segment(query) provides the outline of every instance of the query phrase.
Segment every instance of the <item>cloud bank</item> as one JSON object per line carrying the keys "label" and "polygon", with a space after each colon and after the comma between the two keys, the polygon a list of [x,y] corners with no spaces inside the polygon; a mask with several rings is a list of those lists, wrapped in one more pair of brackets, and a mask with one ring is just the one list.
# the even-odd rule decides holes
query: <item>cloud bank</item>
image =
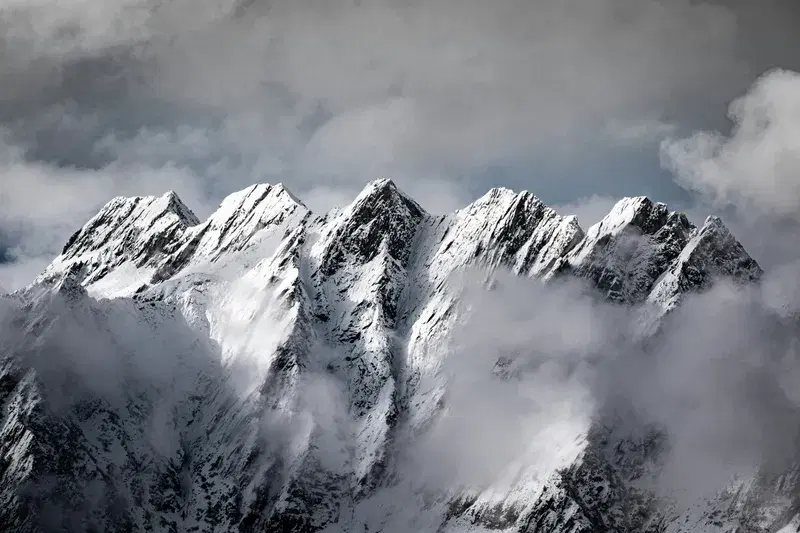
{"label": "cloud bank", "polygon": [[[2,246],[19,258],[45,256],[58,250],[43,235],[60,241],[111,195],[160,193],[171,187],[202,214],[228,193],[258,181],[284,182],[318,209],[346,201],[368,180],[386,174],[438,212],[462,205],[494,183],[528,189],[554,202],[572,202],[581,196],[637,194],[651,190],[669,191],[669,184],[649,162],[621,171],[615,160],[634,156],[665,135],[717,119],[715,111],[778,60],[791,68],[794,12],[790,2],[771,0],[755,8],[740,0],[707,2],[634,0],[569,1],[431,2],[381,0],[221,1],[86,0],[66,3],[49,0],[4,0],[0,10],[0,113],[3,191],[0,203]],[[608,170],[584,171],[602,163]]]}
{"label": "cloud bank", "polygon": [[461,484],[474,487],[494,486],[508,474],[513,481],[521,470],[545,476],[559,468],[566,468],[576,459],[582,439],[594,422],[615,423],[612,444],[656,427],[666,435],[666,452],[650,467],[652,477],[644,476],[638,483],[685,508],[715,497],[738,477],[754,476],[758,471],[784,472],[793,464],[795,445],[800,434],[800,402],[792,384],[800,362],[793,322],[786,322],[784,309],[774,307],[769,287],[780,280],[769,276],[764,287],[741,287],[720,282],[708,293],[691,296],[669,316],[660,334],[644,344],[636,333],[639,309],[625,309],[590,298],[578,283],[548,286],[498,273],[498,286],[489,292],[471,286],[461,304],[473,308],[453,334],[453,349],[443,365],[448,381],[444,412],[414,459],[425,464],[418,469],[448,489]]}

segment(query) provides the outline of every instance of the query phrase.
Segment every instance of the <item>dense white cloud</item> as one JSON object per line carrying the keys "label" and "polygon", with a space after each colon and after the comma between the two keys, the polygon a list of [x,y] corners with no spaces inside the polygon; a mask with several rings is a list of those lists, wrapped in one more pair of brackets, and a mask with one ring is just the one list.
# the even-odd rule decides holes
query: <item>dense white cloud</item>
{"label": "dense white cloud", "polygon": [[665,141],[662,145],[664,163],[675,171],[680,184],[705,196],[718,205],[738,207],[741,211],[754,210],[750,215],[765,214],[796,217],[800,216],[800,75],[793,72],[778,70],[766,74],[756,82],[748,93],[731,104],[728,116],[735,126],[729,137],[717,132],[699,132],[686,139]]}
{"label": "dense white cloud", "polygon": [[646,343],[637,342],[637,318],[643,309],[625,309],[589,298],[578,283],[545,285],[495,272],[492,290],[485,290],[484,277],[467,278],[466,290],[461,296],[461,320],[448,342],[443,368],[448,383],[442,416],[410,454],[411,472],[432,485],[446,489],[462,485],[492,488],[502,495],[528,475],[534,479],[573,464],[588,430],[599,417],[616,426],[608,438],[612,449],[616,439],[640,435],[655,428],[664,431],[664,451],[657,463],[645,467],[640,483],[684,509],[715,496],[737,478],[746,479],[763,468],[786,469],[793,456],[793,441],[800,428],[796,422],[800,399],[791,384],[797,375],[798,355],[795,328],[781,319],[800,305],[792,277],[781,271],[768,274],[765,285],[745,287],[720,281],[708,292],[686,296],[684,303],[667,318],[660,333]]}

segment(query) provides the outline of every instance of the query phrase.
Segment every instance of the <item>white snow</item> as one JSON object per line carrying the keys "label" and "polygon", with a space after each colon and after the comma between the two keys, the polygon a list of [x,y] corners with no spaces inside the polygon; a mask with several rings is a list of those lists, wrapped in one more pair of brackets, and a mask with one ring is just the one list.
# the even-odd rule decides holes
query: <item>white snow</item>
{"label": "white snow", "polygon": [[[175,195],[114,199],[78,233],[77,240],[60,255],[28,291],[25,296],[43,302],[49,286],[66,279],[87,289],[58,312],[70,318],[61,323],[46,312],[48,325],[99,339],[94,346],[93,376],[109,403],[78,423],[87,444],[87,470],[129,469],[132,456],[147,470],[144,480],[154,491],[158,470],[185,463],[185,517],[177,510],[164,514],[181,531],[195,526],[205,531],[232,532],[224,522],[212,527],[211,508],[239,489],[244,510],[258,498],[258,489],[284,475],[275,505],[294,505],[287,485],[297,477],[311,485],[320,476],[314,520],[327,525],[326,531],[437,531],[450,496],[429,503],[424,488],[405,479],[355,500],[352,491],[370,479],[389,455],[394,424],[414,436],[435,419],[447,385],[441,370],[457,324],[469,310],[459,307],[459,274],[473,265],[488,271],[504,267],[519,275],[549,279],[566,258],[575,267],[587,259],[600,238],[624,231],[646,198],[620,200],[610,214],[584,234],[574,217],[562,217],[530,193],[495,189],[463,209],[445,217],[428,215],[386,179],[370,183],[351,205],[318,218],[281,185],[255,185],[226,198],[215,213],[201,224]],[[477,492],[472,512],[508,503],[532,510],[544,494],[567,502],[570,498],[558,485],[557,472],[581,460],[591,419],[569,416],[565,413],[548,422],[519,458],[497,474],[496,483]],[[24,480],[31,467],[31,434],[10,438],[13,475]],[[19,390],[0,430],[0,438],[21,427],[21,410],[34,404]],[[661,277],[650,299],[668,303],[678,290],[670,272],[680,266],[680,257]],[[354,221],[379,194],[388,197],[373,220]],[[482,531],[481,527],[456,520],[440,531]],[[138,525],[146,523],[145,513],[159,513],[148,503],[135,513]],[[327,465],[342,480],[331,481],[317,464]],[[566,513],[579,514],[577,505],[566,505]],[[315,401],[308,403],[307,387],[313,387]],[[419,506],[403,507],[406,501],[419,501]],[[681,259],[694,249],[687,245]]]}

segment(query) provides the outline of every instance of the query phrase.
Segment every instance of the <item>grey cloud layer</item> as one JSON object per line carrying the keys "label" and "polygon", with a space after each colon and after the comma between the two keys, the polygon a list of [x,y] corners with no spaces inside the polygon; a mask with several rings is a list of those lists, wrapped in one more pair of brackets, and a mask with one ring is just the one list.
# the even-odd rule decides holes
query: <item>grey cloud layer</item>
{"label": "grey cloud layer", "polygon": [[[717,118],[716,110],[741,91],[792,44],[790,3],[772,0],[755,8],[740,0],[715,2],[610,0],[466,1],[244,1],[132,0],[57,2],[53,0],[3,0],[0,11],[0,112],[3,190],[0,200],[4,234],[11,247],[55,251],[51,245],[32,241],[45,232],[59,240],[113,194],[146,194],[174,188],[202,213],[227,193],[257,181],[283,181],[318,208],[346,200],[368,179],[388,174],[415,196],[427,198],[427,208],[445,211],[462,204],[495,180],[488,169],[497,164],[516,168],[513,186],[572,199],[593,194],[643,193],[658,178],[656,168],[633,169],[630,176],[606,175],[584,183],[572,177],[588,148],[613,159],[628,156],[667,134],[695,126],[699,117]],[[553,163],[562,170],[556,177],[538,169]]]}

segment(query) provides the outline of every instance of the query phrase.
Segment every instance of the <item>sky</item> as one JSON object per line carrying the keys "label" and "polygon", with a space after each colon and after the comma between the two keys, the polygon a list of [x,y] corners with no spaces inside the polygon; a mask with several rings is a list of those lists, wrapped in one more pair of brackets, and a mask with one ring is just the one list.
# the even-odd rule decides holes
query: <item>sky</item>
{"label": "sky", "polygon": [[[282,182],[316,211],[349,202],[369,180],[389,176],[431,212],[455,210],[495,186],[530,190],[561,211],[578,213],[585,226],[600,217],[619,197],[642,194],[693,211],[747,208],[794,219],[796,196],[775,193],[791,181],[798,150],[796,81],[790,71],[800,69],[795,31],[800,15],[790,0],[0,0],[0,286],[17,287],[30,281],[58,252],[68,236],[114,195],[160,194],[174,189],[201,217],[208,215],[225,195],[257,182]],[[784,123],[774,128],[759,118],[770,105]],[[748,157],[754,146],[766,145],[758,158]]]}

